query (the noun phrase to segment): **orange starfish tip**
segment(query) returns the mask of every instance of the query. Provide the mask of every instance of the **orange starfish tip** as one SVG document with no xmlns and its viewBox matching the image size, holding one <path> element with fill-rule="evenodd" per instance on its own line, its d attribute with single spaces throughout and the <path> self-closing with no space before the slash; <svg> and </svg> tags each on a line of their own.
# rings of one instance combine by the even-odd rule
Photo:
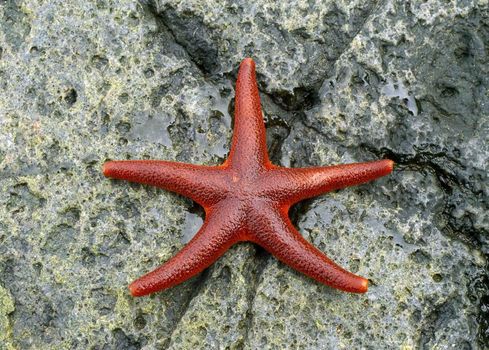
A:
<svg viewBox="0 0 489 350">
<path fill-rule="evenodd" d="M 245 58 L 241 63 L 240 66 L 244 66 L 248 65 L 255 66 L 255 63 L 253 59 L 249 57 Z"/>
<path fill-rule="evenodd" d="M 108 173 L 109 171 L 108 166 L 109 162 L 105 162 L 102 166 L 102 171 L 103 175 L 107 177 L 109 176 Z"/>
<path fill-rule="evenodd" d="M 129 292 L 130 290 L 131 295 L 136 297 L 144 295 L 145 294 L 140 292 L 142 291 L 136 286 L 134 282 L 128 286 Z"/>
<path fill-rule="evenodd" d="M 103 175 L 106 177 L 113 177 L 117 174 L 116 173 L 121 171 L 121 163 L 125 162 L 123 161 L 108 161 L 103 164 L 102 169 Z"/>
<path fill-rule="evenodd" d="M 361 279 L 360 285 L 358 289 L 358 293 L 366 293 L 368 290 L 368 280 L 363 278 Z"/>
</svg>

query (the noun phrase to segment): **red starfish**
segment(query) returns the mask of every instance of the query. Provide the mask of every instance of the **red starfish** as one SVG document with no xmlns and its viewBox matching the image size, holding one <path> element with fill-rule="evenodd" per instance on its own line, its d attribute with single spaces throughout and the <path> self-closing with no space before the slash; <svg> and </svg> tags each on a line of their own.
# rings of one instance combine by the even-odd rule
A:
<svg viewBox="0 0 489 350">
<path fill-rule="evenodd" d="M 104 176 L 155 186 L 178 193 L 192 199 L 204 208 L 206 216 L 203 226 L 189 243 L 178 253 L 163 265 L 133 282 L 129 287 L 132 296 L 142 296 L 174 286 L 199 273 L 216 261 L 224 252 L 237 242 L 250 241 L 261 246 L 285 264 L 326 285 L 348 292 L 362 293 L 367 291 L 368 280 L 350 273 L 336 264 L 302 237 L 289 220 L 288 211 L 294 203 L 327 192 L 366 182 L 388 174 L 393 170 L 393 161 L 387 160 L 333 166 L 290 169 L 271 164 L 267 152 L 265 127 L 262 117 L 259 94 L 255 76 L 255 62 L 247 57 L 240 65 L 236 87 L 234 133 L 229 158 L 221 166 L 203 166 L 159 160 L 111 161 L 103 165 Z"/>
</svg>

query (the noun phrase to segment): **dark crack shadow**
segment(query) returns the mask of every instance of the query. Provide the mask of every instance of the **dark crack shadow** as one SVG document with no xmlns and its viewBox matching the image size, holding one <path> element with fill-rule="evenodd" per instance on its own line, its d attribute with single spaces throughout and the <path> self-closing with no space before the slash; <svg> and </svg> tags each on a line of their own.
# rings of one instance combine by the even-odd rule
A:
<svg viewBox="0 0 489 350">
<path fill-rule="evenodd" d="M 428 172 L 435 176 L 440 187 L 443 191 L 446 198 L 441 213 L 439 214 L 437 226 L 449 237 L 454 238 L 473 248 L 481 248 L 484 244 L 483 237 L 489 234 L 476 229 L 472 218 L 468 217 L 464 220 L 455 220 L 451 214 L 455 205 L 449 198 L 456 193 L 464 194 L 470 192 L 473 196 L 477 197 L 481 194 L 473 182 L 458 175 L 454 169 L 450 169 L 449 166 L 462 168 L 463 166 L 458 160 L 450 156 L 445 152 L 436 148 L 419 150 L 414 154 L 403 154 L 397 153 L 387 148 L 382 148 L 378 150 L 369 145 L 364 144 L 360 146 L 381 158 L 387 158 L 393 160 L 396 164 L 395 168 L 399 171 L 408 170 L 425 173 Z"/>
<path fill-rule="evenodd" d="M 209 279 L 211 267 L 209 267 L 197 276 L 196 276 L 192 282 L 192 291 L 188 297 L 180 307 L 171 327 L 168 331 L 169 337 L 162 343 L 162 348 L 168 348 L 169 345 L 175 331 L 188 310 L 190 306 L 192 301 L 198 296 L 204 287 L 205 283 Z"/>
<path fill-rule="evenodd" d="M 175 9 L 171 8 L 160 12 L 155 1 L 149 0 L 141 0 L 141 2 L 159 22 L 159 25 L 163 27 L 171 36 L 174 42 L 184 50 L 190 60 L 199 70 L 204 77 L 217 73 L 220 69 L 217 46 L 213 42 L 212 35 L 204 24 L 202 19 L 194 16 L 190 13 L 188 14 L 184 13 L 183 17 L 179 16 Z"/>
<path fill-rule="evenodd" d="M 254 321 L 253 305 L 256 297 L 258 288 L 261 282 L 263 273 L 271 258 L 271 255 L 262 248 L 256 245 L 256 251 L 254 255 L 254 259 L 256 260 L 255 267 L 253 273 L 254 278 L 251 283 L 247 297 L 248 307 L 246 314 L 245 321 L 245 333 L 243 343 L 237 345 L 237 349 L 244 349 L 245 345 L 249 343 L 250 336 L 250 332 L 253 327 Z"/>
<path fill-rule="evenodd" d="M 464 178 L 450 169 L 450 164 L 461 168 L 465 167 L 460 162 L 442 151 L 419 150 L 414 154 L 400 154 L 386 148 L 376 149 L 367 145 L 362 146 L 379 157 L 395 160 L 397 171 L 409 170 L 424 173 L 430 172 L 436 179 L 444 194 L 443 204 L 435 217 L 435 224 L 443 235 L 467 245 L 471 249 L 479 249 L 489 262 L 489 255 L 483 251 L 487 243 L 486 238 L 489 234 L 484 228 L 476 229 L 473 217 L 465 215 L 461 218 L 455 218 L 452 213 L 457 204 L 457 200 L 464 200 L 468 197 L 478 198 L 482 196 L 481 190 L 469 179 Z M 468 298 L 478 306 L 479 311 L 476 317 L 478 322 L 478 332 L 477 336 L 479 344 L 487 344 L 489 337 L 489 280 L 487 274 L 481 273 L 475 276 L 468 286 Z M 435 325 L 429 325 L 422 332 L 419 343 L 421 349 L 433 338 L 434 328 L 441 319 L 445 319 L 445 310 L 451 306 L 446 303 L 433 311 L 427 321 Z M 488 263 L 484 271 L 488 271 Z M 485 206 L 482 200 L 481 205 Z M 486 210 L 489 210 L 486 204 Z"/>
<path fill-rule="evenodd" d="M 359 26 L 356 32 L 352 35 L 351 39 L 347 42 L 343 49 L 342 49 L 338 55 L 337 59 L 335 60 L 333 65 L 336 64 L 337 60 L 346 52 L 351 45 L 352 43 L 355 39 L 365 27 L 368 21 L 374 14 L 378 12 L 378 8 L 379 9 L 384 6 L 385 1 L 379 0 L 375 0 L 370 8 L 368 12 L 365 16 L 363 21 L 362 22 Z"/>
</svg>

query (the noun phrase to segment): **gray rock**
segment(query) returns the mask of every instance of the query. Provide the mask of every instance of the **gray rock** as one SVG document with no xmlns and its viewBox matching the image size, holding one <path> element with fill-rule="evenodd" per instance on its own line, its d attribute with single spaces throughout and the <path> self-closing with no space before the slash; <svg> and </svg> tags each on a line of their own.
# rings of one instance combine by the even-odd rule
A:
<svg viewBox="0 0 489 350">
<path fill-rule="evenodd" d="M 489 108 L 489 14 L 487 1 L 308 1 L 277 2 L 167 1 L 46 2 L 6 0 L 0 4 L 0 348 L 105 349 L 273 348 L 338 349 L 484 349 L 489 340 L 488 218 Z M 181 248 L 200 224 L 204 213 L 189 200 L 154 188 L 104 179 L 99 168 L 108 159 L 165 159 L 204 164 L 219 164 L 227 155 L 231 133 L 234 86 L 238 64 L 247 55 L 256 59 L 271 158 L 278 164 L 293 167 L 364 161 L 388 156 L 397 162 L 395 173 L 375 182 L 306 201 L 293 208 L 291 216 L 304 236 L 344 267 L 370 279 L 370 291 L 363 296 L 337 292 L 289 269 L 258 247 L 244 243 L 233 248 L 204 273 L 172 289 L 144 298 L 131 298 L 126 287 L 134 279 L 167 260 Z"/>
</svg>

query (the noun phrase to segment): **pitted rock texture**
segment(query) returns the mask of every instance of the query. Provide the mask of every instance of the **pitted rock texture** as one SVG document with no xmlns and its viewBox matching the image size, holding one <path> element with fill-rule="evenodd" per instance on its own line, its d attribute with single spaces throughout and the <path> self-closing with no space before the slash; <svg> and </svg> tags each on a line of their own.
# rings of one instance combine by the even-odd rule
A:
<svg viewBox="0 0 489 350">
<path fill-rule="evenodd" d="M 489 248 L 489 194 L 488 185 L 489 143 L 489 13 L 487 1 L 287 1 L 88 1 L 84 2 L 1 1 L 0 5 L 0 349 L 187 349 L 191 348 L 418 349 L 484 349 L 489 340 L 489 281 L 487 276 Z M 387 157 L 397 162 L 395 173 L 378 181 L 299 203 L 290 213 L 303 236 L 344 267 L 370 279 L 370 289 L 366 295 L 350 295 L 322 286 L 284 266 L 252 244 L 238 244 L 201 275 L 175 288 L 144 298 L 131 298 L 126 286 L 135 278 L 161 264 L 182 248 L 201 223 L 202 209 L 182 197 L 153 188 L 108 180 L 100 173 L 101 163 L 111 159 L 167 159 L 202 164 L 220 164 L 230 147 L 235 77 L 239 63 L 247 55 L 256 61 L 271 158 L 277 164 L 294 167 L 363 161 Z"/>
</svg>

